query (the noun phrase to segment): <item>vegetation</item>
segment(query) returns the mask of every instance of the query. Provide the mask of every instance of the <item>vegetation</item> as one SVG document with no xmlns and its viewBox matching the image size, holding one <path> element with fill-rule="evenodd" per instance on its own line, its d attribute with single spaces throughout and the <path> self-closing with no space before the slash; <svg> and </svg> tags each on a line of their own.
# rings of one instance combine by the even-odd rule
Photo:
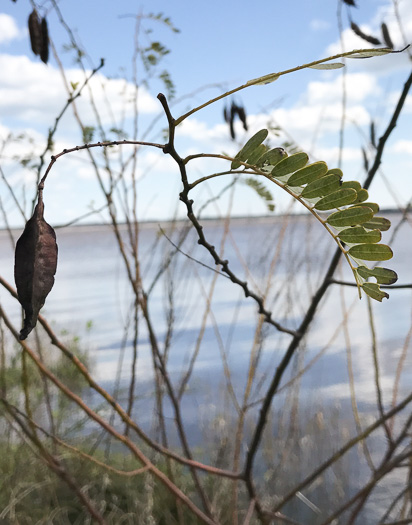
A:
<svg viewBox="0 0 412 525">
<path fill-rule="evenodd" d="M 104 67 L 104 61 L 90 72 L 85 66 L 86 54 L 65 22 L 56 2 L 50 4 L 67 30 L 70 49 L 85 73 L 81 83 L 65 78 L 68 100 L 49 131 L 41 157 L 16 159 L 36 174 L 36 190 L 32 202 L 25 203 L 3 173 L 2 181 L 24 219 L 31 204 L 31 218 L 16 248 L 16 290 L 0 275 L 2 288 L 24 307 L 25 319 L 20 334 L 6 307 L 0 304 L 1 338 L 0 411 L 1 439 L 0 522 L 28 524 L 35 523 L 249 524 L 412 523 L 411 392 L 400 387 L 412 330 L 403 338 L 393 381 L 391 402 L 386 401 L 373 306 L 388 298 L 387 289 L 411 288 L 411 283 L 396 285 L 396 271 L 375 264 L 392 258 L 392 249 L 381 241 L 381 232 L 389 230 L 390 220 L 378 215 L 379 203 L 370 202 L 368 191 L 378 171 L 389 138 L 401 114 L 412 83 L 412 73 L 406 81 L 380 139 L 371 135 L 374 156 L 366 159 L 363 183 L 347 179 L 338 166 L 330 169 L 324 161 L 310 162 L 308 153 L 285 143 L 274 146 L 269 125 L 253 134 L 236 155 L 202 152 L 182 157 L 176 142 L 180 125 L 193 115 L 252 86 L 269 84 L 286 75 L 308 69 L 341 69 L 345 58 L 375 59 L 395 53 L 386 24 L 382 29 L 385 45 L 367 35 L 352 20 L 352 31 L 377 47 L 345 52 L 293 68 L 252 79 L 177 116 L 169 102 L 176 95 L 171 75 L 163 69 L 162 60 L 170 51 L 156 40 L 140 45 L 139 36 L 145 23 L 158 23 L 175 32 L 171 19 L 162 15 L 137 15 L 134 56 L 134 132 L 131 138 L 119 127 L 104 128 L 91 90 L 89 100 L 97 125 L 84 121 L 75 104 L 79 96 L 84 95 L 92 78 Z M 130 297 L 124 340 L 130 342 L 130 369 L 123 383 L 120 379 L 125 348 L 119 349 L 118 376 L 113 385 L 98 381 L 93 362 L 77 338 L 58 333 L 39 312 L 53 284 L 57 257 L 53 229 L 43 219 L 43 198 L 47 215 L 47 190 L 52 177 L 58 177 L 56 167 L 78 151 L 86 152 L 105 206 L 90 213 L 106 212 L 126 274 Z M 225 257 L 230 238 L 231 208 L 226 212 L 218 248 L 202 215 L 205 208 L 233 190 L 242 182 L 262 199 L 270 213 L 274 208 L 273 189 L 284 191 L 323 228 L 321 235 L 337 245 L 333 254 L 324 257 L 318 242 L 314 250 L 320 261 L 316 278 L 307 270 L 303 285 L 296 271 L 309 262 L 301 247 L 288 260 L 280 282 L 274 281 L 280 254 L 289 250 L 284 239 L 291 216 L 282 216 L 277 244 L 265 248 L 258 274 L 239 257 L 238 265 Z M 146 147 L 163 153 L 173 160 L 182 185 L 176 198 L 186 207 L 187 222 L 172 221 L 150 247 L 151 263 L 149 272 L 142 252 L 141 227 L 137 212 L 139 189 L 137 177 L 138 157 Z M 344 335 L 353 416 L 320 400 L 318 407 L 299 395 L 308 372 L 331 348 L 338 331 Z M 225 343 L 213 302 L 218 280 L 241 292 L 243 304 L 254 304 L 255 319 L 248 343 L 248 365 L 238 381 L 229 352 L 239 308 L 234 307 L 232 327 Z M 351 338 L 356 330 L 350 327 L 351 308 L 346 304 L 345 290 L 355 286 L 368 312 L 364 329 L 370 330 L 369 354 L 374 377 L 372 406 L 363 414 L 357 401 Z M 163 83 L 166 93 L 157 95 L 167 123 L 167 137 L 162 143 L 139 139 L 138 89 L 155 78 Z M 197 372 L 208 323 L 214 328 L 216 345 L 207 349 L 219 353 L 224 380 L 210 396 L 221 404 L 198 406 L 189 399 L 199 380 Z M 333 333 L 322 338 L 322 344 L 314 354 L 308 342 L 329 290 L 340 297 L 342 314 Z M 47 63 L 49 30 L 41 5 L 33 4 L 29 27 L 33 51 Z M 64 113 L 73 110 L 84 143 L 55 153 L 53 144 Z M 176 373 L 172 354 L 179 349 L 177 320 L 195 308 L 200 314 L 181 366 Z M 181 309 L 178 275 L 193 276 L 198 293 L 195 306 L 185 284 L 188 299 Z M 231 181 L 201 206 L 196 203 L 197 190 L 221 178 Z M 222 163 L 222 170 L 195 178 L 190 168 L 199 161 L 213 158 Z M 224 114 L 233 138 L 236 115 L 247 130 L 245 109 L 234 103 Z M 165 306 L 164 320 L 154 317 L 152 307 L 160 289 Z M 390 487 L 389 495 L 373 513 L 367 505 Z M 150 373 L 146 373 L 139 353 L 144 346 L 149 348 Z M 353 275 L 348 281 L 339 262 L 344 257 Z M 408 208 L 403 211 L 394 233 L 408 219 Z M 206 279 L 198 274 L 199 262 L 210 272 Z M 199 260 L 195 245 L 202 247 L 207 258 Z M 146 77 L 137 78 L 137 64 L 142 64 Z M 144 388 L 139 382 L 140 366 L 146 376 Z M 163 257 L 155 263 L 154 251 L 163 251 Z M 196 421 L 190 419 L 190 408 L 197 410 Z M 8 214 L 2 206 L 6 229 Z"/>
</svg>

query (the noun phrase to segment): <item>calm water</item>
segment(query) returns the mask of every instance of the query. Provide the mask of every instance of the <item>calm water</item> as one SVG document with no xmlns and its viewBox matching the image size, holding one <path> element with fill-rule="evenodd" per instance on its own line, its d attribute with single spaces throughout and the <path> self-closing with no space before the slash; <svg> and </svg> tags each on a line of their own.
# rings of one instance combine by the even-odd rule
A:
<svg viewBox="0 0 412 525">
<path fill-rule="evenodd" d="M 122 341 L 126 338 L 126 348 L 131 346 L 131 337 L 124 336 L 132 301 L 124 268 L 111 228 L 103 226 L 84 226 L 58 229 L 59 259 L 55 285 L 42 312 L 56 328 L 80 336 L 97 358 L 97 373 L 101 379 L 112 379 Z M 236 220 L 232 222 L 225 247 L 224 257 L 229 259 L 232 269 L 242 278 L 246 278 L 252 289 L 263 290 L 269 274 L 272 279 L 272 291 L 268 296 L 277 320 L 291 328 L 295 328 L 327 265 L 334 248 L 333 243 L 309 217 L 290 218 L 284 237 L 280 219 Z M 150 310 L 160 342 L 165 341 L 167 325 L 168 294 L 173 293 L 174 331 L 170 353 L 171 364 L 178 370 L 187 359 L 196 340 L 204 311 L 204 299 L 215 273 L 179 254 L 173 260 L 170 271 L 174 281 L 173 290 L 167 290 L 166 279 L 160 279 L 149 297 Z M 233 373 L 242 373 L 248 360 L 257 317 L 254 301 L 245 299 L 240 289 L 219 275 L 212 301 L 213 316 L 209 316 L 197 367 L 205 379 L 210 374 L 215 380 L 217 363 L 221 362 L 220 344 L 226 349 Z M 411 322 L 411 290 L 392 290 L 390 299 L 373 305 L 381 362 L 382 386 L 390 389 L 400 352 Z M 345 288 L 344 298 L 347 308 L 352 308 L 349 318 L 350 343 L 359 383 L 359 399 L 366 401 L 374 389 L 371 373 L 370 331 L 365 298 L 359 302 L 355 288 Z M 345 341 L 342 329 L 304 382 L 303 387 L 327 390 L 329 396 L 339 398 L 348 394 L 342 383 L 347 383 Z M 331 287 L 307 339 L 307 358 L 313 357 L 330 339 L 342 320 L 342 297 L 337 285 Z M 140 234 L 143 279 L 148 290 L 162 262 L 174 248 L 165 238 L 159 239 L 159 225 L 151 224 L 142 226 Z M 412 283 L 412 227 L 407 223 L 401 226 L 392 245 L 395 257 L 384 264 L 398 272 L 400 283 Z M 264 354 L 269 361 L 263 366 L 269 368 L 289 339 L 269 327 L 265 331 Z M 3 277 L 13 284 L 13 253 L 7 233 L 3 231 L 0 235 L 0 270 Z M 181 249 L 193 257 L 213 267 L 213 261 L 203 248 L 195 245 L 194 235 L 190 233 Z M 151 360 L 143 351 L 148 342 L 144 324 L 140 323 L 140 342 L 142 360 L 139 369 L 143 378 L 151 367 Z M 0 289 L 0 298 L 17 327 L 21 321 L 19 305 Z M 207 220 L 204 231 L 218 248 L 223 230 L 222 224 Z M 279 248 L 280 240 L 282 251 L 274 268 L 270 268 L 270 261 Z M 405 366 L 404 384 L 412 384 L 411 367 Z M 343 263 L 341 277 L 351 281 L 351 274 Z M 392 225 L 397 225 L 400 215 L 392 215 Z M 85 329 L 88 321 L 92 322 L 91 331 Z M 178 235 L 170 233 L 175 241 Z M 390 239 L 387 233 L 384 243 Z M 126 354 L 126 363 L 131 358 Z"/>
<path fill-rule="evenodd" d="M 59 260 L 55 285 L 42 312 L 59 332 L 63 330 L 80 337 L 83 345 L 89 348 L 95 363 L 92 373 L 109 388 L 118 374 L 127 385 L 132 357 L 132 322 L 130 315 L 133 298 L 129 291 L 126 273 L 111 228 L 104 226 L 83 226 L 58 229 Z M 297 353 L 284 382 L 310 364 L 300 383 L 298 394 L 303 413 L 337 409 L 342 417 L 351 421 L 348 357 L 352 358 L 357 403 L 366 425 L 376 418 L 376 396 L 370 328 L 366 298 L 358 300 L 356 288 L 341 289 L 335 285 L 330 288 L 301 350 Z M 310 217 L 289 218 L 286 225 L 281 218 L 232 221 L 224 245 L 224 258 L 229 259 L 232 269 L 255 290 L 263 291 L 270 279 L 268 301 L 278 322 L 295 329 L 326 269 L 334 249 L 334 243 Z M 186 421 L 208 420 L 219 413 L 226 382 L 222 362 L 222 355 L 230 370 L 234 393 L 240 396 L 244 389 L 257 319 L 255 302 L 245 299 L 240 289 L 220 275 L 216 282 L 202 340 L 184 405 Z M 169 368 L 173 380 L 178 381 L 195 348 L 205 310 L 205 301 L 216 274 L 178 252 L 165 274 L 150 291 L 149 302 L 150 312 L 161 349 L 168 336 L 168 320 L 172 319 L 171 345 L 169 351 Z M 412 355 L 410 341 L 405 339 L 411 326 L 411 289 L 390 291 L 391 299 L 373 303 L 374 319 L 384 404 L 388 408 L 392 401 L 394 383 L 401 355 L 406 346 L 407 351 L 401 375 L 399 399 L 410 392 L 412 383 Z M 146 291 L 150 288 L 159 268 L 175 248 L 159 232 L 159 224 L 142 225 L 140 236 L 141 267 Z M 257 381 L 252 391 L 252 399 L 260 399 L 290 338 L 269 327 L 265 327 L 260 341 L 261 355 L 256 365 Z M 141 423 L 151 421 L 147 398 L 152 372 L 152 359 L 145 323 L 140 318 L 138 339 L 137 394 L 142 399 L 136 406 Z M 406 222 L 400 226 L 391 245 L 396 255 L 384 265 L 397 271 L 400 283 L 412 283 L 412 226 Z M 8 234 L 0 231 L 0 273 L 13 284 L 13 252 Z M 194 258 L 214 267 L 209 254 L 197 245 L 195 235 L 190 231 L 181 249 Z M 4 289 L 0 289 L 0 300 L 16 327 L 20 325 L 20 307 Z M 219 251 L 224 230 L 222 222 L 205 221 L 205 233 Z M 345 262 L 336 277 L 353 280 Z M 288 393 L 287 389 L 274 404 L 281 410 Z M 176 243 L 180 232 L 174 232 L 165 224 L 167 234 Z M 349 310 L 346 328 L 341 324 L 344 308 Z M 401 218 L 398 213 L 390 216 L 394 227 Z M 382 242 L 389 242 L 391 232 L 386 232 Z M 194 441 L 200 425 L 196 423 L 193 428 Z"/>
</svg>

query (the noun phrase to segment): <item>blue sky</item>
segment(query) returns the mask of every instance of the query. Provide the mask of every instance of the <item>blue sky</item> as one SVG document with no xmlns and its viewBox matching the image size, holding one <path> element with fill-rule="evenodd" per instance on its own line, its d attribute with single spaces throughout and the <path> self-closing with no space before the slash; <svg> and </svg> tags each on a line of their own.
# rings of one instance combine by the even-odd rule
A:
<svg viewBox="0 0 412 525">
<path fill-rule="evenodd" d="M 147 20 L 142 22 L 139 39 L 143 46 L 149 39 L 159 41 L 170 49 L 157 71 L 168 70 L 176 86 L 176 99 L 191 94 L 171 107 L 175 117 L 211 98 L 254 77 L 286 69 L 341 51 L 337 1 L 324 0 L 284 2 L 266 1 L 232 3 L 212 1 L 202 3 L 153 1 L 146 3 L 124 1 L 75 1 L 61 0 L 58 4 L 65 21 L 86 53 L 84 64 L 89 68 L 98 64 L 102 56 L 106 64 L 93 81 L 93 96 L 106 133 L 113 127 L 123 127 L 130 137 L 132 130 L 132 108 L 129 102 L 132 92 L 132 63 L 136 14 L 163 12 L 181 32 L 175 33 L 163 24 Z M 250 132 L 237 128 L 237 142 L 232 142 L 222 117 L 223 105 L 221 101 L 189 118 L 177 131 L 177 145 L 182 156 L 192 153 L 235 153 L 253 132 L 269 124 L 282 127 L 281 135 L 270 137 L 273 146 L 290 139 L 317 160 L 324 160 L 333 168 L 338 160 L 339 129 L 342 107 L 342 71 L 307 70 L 283 77 L 273 84 L 248 88 L 235 98 L 248 109 Z M 16 157 L 37 156 L 44 148 L 47 132 L 68 98 L 57 62 L 52 53 L 47 67 L 31 52 L 26 26 L 31 4 L 25 0 L 2 2 L 0 17 L 0 137 L 3 144 L 1 163 L 3 173 L 21 200 L 31 201 L 34 191 L 34 174 L 17 162 Z M 375 120 L 378 135 L 383 132 L 411 66 L 408 54 L 346 62 L 347 118 L 343 156 L 345 179 L 363 179 L 361 145 L 372 154 L 368 138 L 370 121 Z M 46 218 L 52 224 L 64 223 L 89 212 L 91 203 L 96 209 L 104 202 L 85 152 L 61 158 L 51 173 L 45 192 Z M 138 187 L 138 216 L 143 219 L 166 219 L 176 214 L 184 216 L 184 208 L 177 203 L 180 183 L 176 166 L 157 150 L 141 150 L 137 167 Z M 383 206 L 405 205 L 411 197 L 412 140 L 411 133 L 412 96 L 408 98 L 403 116 L 387 148 L 380 177 L 371 191 L 371 197 Z M 380 36 L 380 23 L 386 21 L 396 47 L 403 47 L 404 41 L 394 14 L 392 0 L 358 0 L 356 9 L 343 6 L 341 13 L 345 50 L 370 46 L 348 28 L 348 13 L 364 31 Z M 155 97 L 163 87 L 155 77 L 140 89 L 139 136 L 161 143 L 166 122 Z M 65 50 L 70 39 L 48 0 L 39 6 L 39 13 L 47 15 L 51 38 L 64 69 L 67 81 L 81 81 L 83 74 L 74 60 L 74 52 Z M 70 108 L 60 123 L 55 138 L 55 153 L 83 142 L 79 128 Z M 233 215 L 259 215 L 265 213 L 265 207 L 249 189 L 239 186 L 233 200 Z M 226 169 L 227 164 L 206 160 L 193 162 L 189 170 L 192 179 Z M 0 196 L 11 225 L 21 226 L 22 222 L 6 185 L 0 180 Z M 408 0 L 397 0 L 406 41 L 412 41 L 412 7 Z M 96 121 L 86 89 L 76 104 L 84 125 L 95 126 Z M 227 184 L 228 178 L 201 187 L 194 196 L 198 207 Z M 280 213 L 289 207 L 289 198 L 274 188 L 276 208 Z M 207 215 L 226 213 L 229 198 L 223 197 L 218 204 L 208 208 Z M 10 133 L 25 138 L 4 143 Z M 384 177 L 393 183 L 393 196 L 388 190 Z M 140 63 L 137 76 L 143 81 L 145 74 Z M 89 221 L 103 220 L 95 214 Z M 145 35 L 143 29 L 150 29 L 152 33 Z"/>
</svg>

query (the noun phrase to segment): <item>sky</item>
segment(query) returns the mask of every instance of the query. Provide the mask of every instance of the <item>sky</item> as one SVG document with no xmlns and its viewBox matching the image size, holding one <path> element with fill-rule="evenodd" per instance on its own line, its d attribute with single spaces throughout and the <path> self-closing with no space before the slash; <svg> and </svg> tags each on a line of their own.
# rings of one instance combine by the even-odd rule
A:
<svg viewBox="0 0 412 525">
<path fill-rule="evenodd" d="M 342 52 L 371 46 L 353 33 L 349 26 L 352 19 L 364 32 L 381 38 L 381 22 L 387 23 L 396 50 L 412 41 L 412 1 L 403 0 L 356 0 L 357 8 L 350 8 L 337 0 L 228 2 L 143 2 L 95 0 L 59 0 L 57 14 L 53 1 L 47 0 L 37 4 L 39 14 L 47 18 L 52 46 L 48 65 L 43 64 L 30 48 L 27 21 L 33 5 L 28 0 L 2 1 L 0 14 L 0 195 L 2 208 L 0 227 L 11 226 L 22 227 L 24 220 L 15 203 L 16 198 L 28 217 L 35 192 L 35 166 L 46 145 L 48 131 L 66 104 L 71 83 L 82 83 L 86 75 L 104 59 L 105 65 L 89 83 L 93 96 L 93 105 L 87 87 L 59 121 L 54 138 L 54 154 L 83 143 L 82 134 L 74 114 L 75 109 L 83 125 L 95 128 L 94 140 L 103 140 L 97 129 L 99 122 L 107 138 L 114 140 L 119 129 L 130 139 L 134 133 L 134 79 L 133 58 L 137 40 L 141 48 L 158 41 L 169 50 L 157 67 L 147 73 L 141 61 L 137 62 L 137 77 L 139 85 L 137 139 L 163 144 L 167 123 L 156 95 L 166 89 L 158 75 L 167 70 L 174 84 L 176 94 L 170 105 L 174 117 L 258 76 L 280 71 Z M 176 130 L 176 147 L 181 156 L 200 153 L 222 153 L 234 155 L 251 135 L 263 127 L 271 127 L 270 144 L 274 146 L 290 143 L 310 154 L 311 160 L 325 160 L 331 168 L 337 166 L 339 155 L 339 136 L 342 119 L 342 85 L 346 86 L 346 121 L 342 157 L 345 180 L 364 180 L 362 147 L 373 160 L 373 148 L 370 142 L 370 123 L 374 122 L 378 139 L 385 130 L 411 67 L 409 52 L 365 60 L 346 60 L 344 70 L 326 71 L 308 69 L 287 75 L 268 85 L 251 87 L 228 99 L 244 106 L 247 111 L 249 130 L 244 131 L 239 121 L 236 125 L 236 141 L 231 140 L 227 124 L 223 120 L 224 101 L 219 101 L 187 118 Z M 104 199 L 86 151 L 60 157 L 50 173 L 44 194 L 47 221 L 54 225 L 65 224 L 103 206 Z M 176 164 L 156 148 L 140 148 L 136 167 L 137 189 L 137 216 L 144 220 L 162 220 L 184 216 L 185 209 L 178 199 L 181 183 Z M 412 95 L 408 96 L 402 116 L 388 143 L 379 175 L 370 191 L 371 198 L 383 207 L 405 206 L 412 197 L 411 173 L 412 163 Z M 205 209 L 204 216 L 219 216 L 229 211 L 236 216 L 267 214 L 264 203 L 246 185 L 238 184 L 233 195 L 229 190 Z M 196 210 L 222 191 L 232 179 L 226 175 L 201 184 L 193 193 Z M 201 158 L 187 164 L 190 181 L 228 169 L 228 162 Z M 112 169 L 118 170 L 133 151 L 130 145 L 108 151 Z M 282 213 L 290 207 L 290 198 L 274 186 L 275 213 Z M 106 179 L 104 152 L 95 150 L 94 155 L 104 183 Z M 71 34 L 84 53 L 82 70 L 70 43 Z M 83 222 L 102 222 L 108 215 L 104 211 L 84 217 Z M 170 19 L 175 31 L 167 24 L 144 15 L 161 13 Z M 131 184 L 130 172 L 126 170 L 125 184 Z M 398 7 L 401 24 L 395 15 L 394 4 Z"/>
</svg>

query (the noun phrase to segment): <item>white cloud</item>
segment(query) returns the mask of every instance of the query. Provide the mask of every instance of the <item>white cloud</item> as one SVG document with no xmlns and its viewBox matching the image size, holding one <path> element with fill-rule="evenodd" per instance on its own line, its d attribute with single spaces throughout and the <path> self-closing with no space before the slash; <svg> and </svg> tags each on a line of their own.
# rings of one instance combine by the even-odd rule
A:
<svg viewBox="0 0 412 525">
<path fill-rule="evenodd" d="M 392 151 L 396 153 L 406 154 L 408 155 L 412 155 L 412 140 L 398 140 L 392 147 Z"/>
<path fill-rule="evenodd" d="M 398 3 L 400 19 L 402 26 L 402 30 L 399 26 L 399 23 L 394 11 L 394 4 L 392 0 L 380 7 L 375 16 L 367 23 L 361 23 L 356 20 L 355 21 L 364 33 L 375 37 L 382 41 L 382 46 L 386 46 L 382 34 L 381 25 L 383 21 L 387 26 L 395 49 L 401 49 L 412 41 L 412 3 L 408 1 Z M 346 64 L 353 70 L 362 67 L 363 71 L 372 72 L 377 75 L 383 75 L 398 70 L 410 68 L 410 60 L 407 52 L 388 55 L 381 57 L 373 58 L 362 60 L 347 59 Z M 329 46 L 326 51 L 326 55 L 332 55 L 356 49 L 371 48 L 377 47 L 370 44 L 355 34 L 351 28 L 347 28 L 342 32 L 343 50 L 340 39 Z"/>
<path fill-rule="evenodd" d="M 338 103 L 331 104 L 305 105 L 301 104 L 290 109 L 285 109 L 281 108 L 274 111 L 273 115 L 278 123 L 292 134 L 298 133 L 302 136 L 309 133 L 312 135 L 316 130 L 320 130 L 324 133 L 337 132 L 341 124 L 342 106 Z M 347 120 L 354 121 L 359 125 L 363 125 L 370 122 L 370 118 L 366 109 L 361 105 L 353 105 L 346 108 L 346 116 Z"/>
<path fill-rule="evenodd" d="M 21 36 L 21 34 L 15 21 L 12 17 L 6 14 L 2 13 L 0 15 L 0 44 L 7 43 Z"/>
<path fill-rule="evenodd" d="M 61 111 L 68 97 L 59 71 L 51 66 L 47 66 L 39 62 L 31 61 L 27 56 L 15 56 L 4 54 L 0 56 L 0 113 L 3 119 L 9 118 L 18 119 L 24 122 L 49 126 Z M 101 122 L 112 126 L 120 124 L 122 119 L 133 115 L 133 104 L 134 86 L 121 79 L 108 79 L 101 74 L 97 74 L 89 81 L 89 86 L 93 93 L 93 98 L 96 106 L 99 110 Z M 96 120 L 90 101 L 89 92 L 87 86 L 76 101 L 80 116 L 86 125 L 93 125 Z M 141 86 L 138 97 L 139 111 L 146 114 L 160 111 L 160 104 Z M 85 78 L 83 73 L 78 69 L 66 70 L 66 77 L 69 82 L 77 82 L 81 85 Z"/>
<path fill-rule="evenodd" d="M 349 103 L 354 102 L 360 102 L 371 95 L 375 96 L 380 94 L 380 89 L 378 88 L 376 78 L 369 74 L 363 73 L 355 73 L 351 74 L 346 74 L 345 81 L 346 96 Z M 334 81 L 315 81 L 309 83 L 307 91 L 308 104 L 335 102 L 342 100 L 342 77 L 338 76 Z"/>
<path fill-rule="evenodd" d="M 330 22 L 320 19 L 314 19 L 310 21 L 310 29 L 314 31 L 323 31 L 328 30 L 331 26 Z"/>
</svg>

